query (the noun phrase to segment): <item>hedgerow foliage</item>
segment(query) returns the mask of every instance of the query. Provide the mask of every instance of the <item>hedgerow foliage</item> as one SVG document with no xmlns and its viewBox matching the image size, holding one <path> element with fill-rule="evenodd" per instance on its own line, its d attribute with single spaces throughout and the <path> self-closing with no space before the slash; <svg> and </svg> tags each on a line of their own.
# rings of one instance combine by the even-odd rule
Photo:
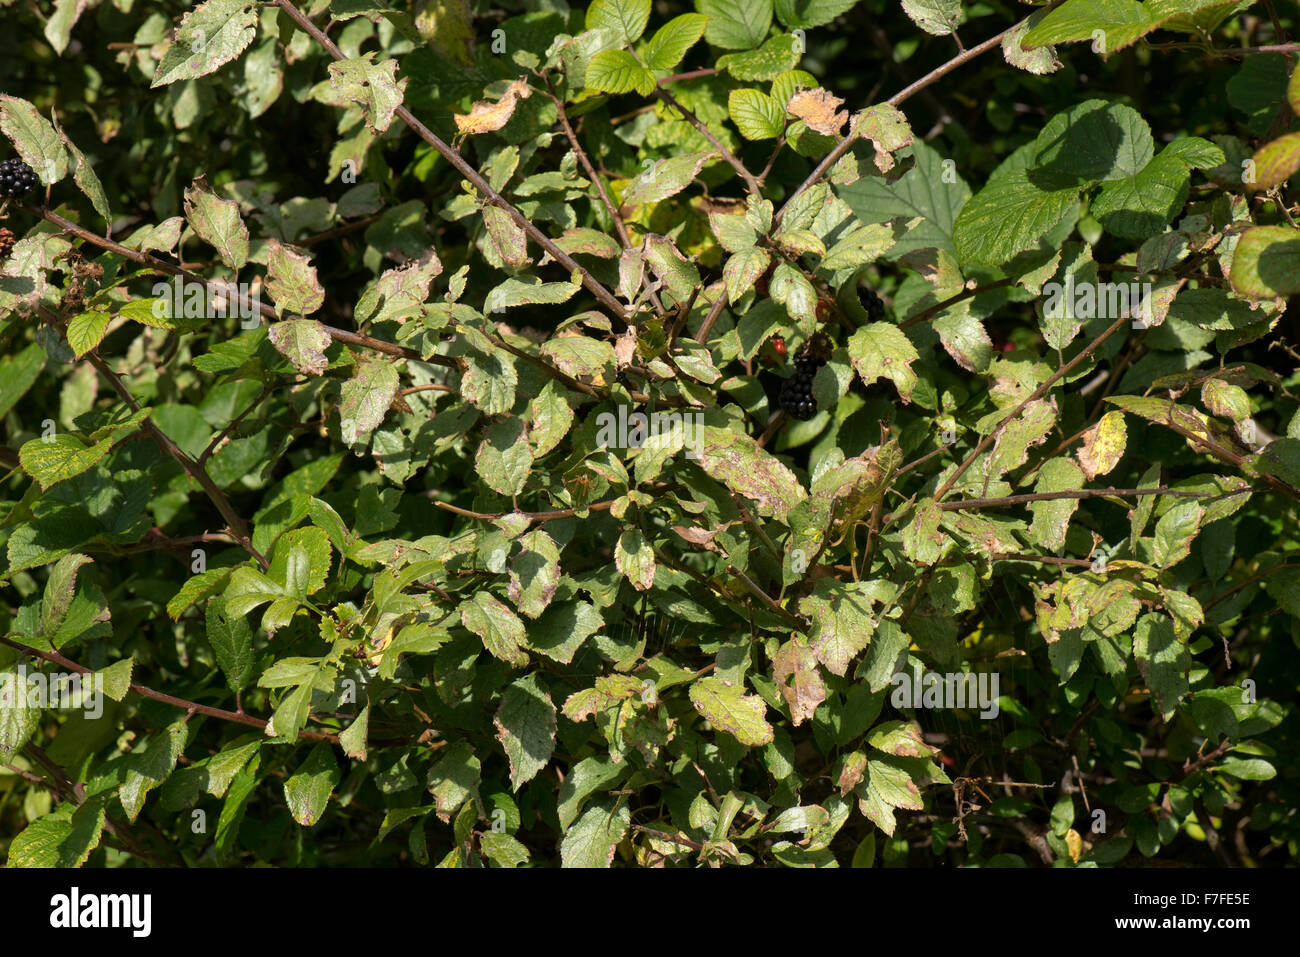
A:
<svg viewBox="0 0 1300 957">
<path fill-rule="evenodd" d="M 170 864 L 713 865 L 1108 865 L 1159 856 L 1190 863 L 1283 863 L 1297 855 L 1300 430 L 1298 407 L 1300 86 L 1290 5 L 1216 0 L 1066 0 L 1035 9 L 949 0 L 594 0 L 589 7 L 490 0 L 60 1 L 5 3 L 0 131 L 41 178 L 41 193 L 4 206 L 15 241 L 0 275 L 5 697 L 0 702 L 0 850 L 10 866 Z M 776 408 L 782 380 L 813 337 L 829 356 L 812 381 L 815 415 L 798 422 Z M 54 691 L 74 673 L 104 688 L 103 714 Z M 988 700 L 943 698 L 968 673 Z"/>
</svg>

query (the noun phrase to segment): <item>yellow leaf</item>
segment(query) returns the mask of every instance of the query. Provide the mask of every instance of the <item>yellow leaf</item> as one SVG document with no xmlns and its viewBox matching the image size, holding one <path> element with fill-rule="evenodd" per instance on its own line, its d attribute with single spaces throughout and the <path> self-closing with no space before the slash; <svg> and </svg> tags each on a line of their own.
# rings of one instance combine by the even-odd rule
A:
<svg viewBox="0 0 1300 957">
<path fill-rule="evenodd" d="M 1091 480 L 1097 476 L 1110 473 L 1124 453 L 1126 446 L 1126 426 L 1122 412 L 1112 411 L 1106 413 L 1095 426 L 1083 434 L 1083 447 L 1077 452 L 1077 460 L 1086 477 Z"/>
<path fill-rule="evenodd" d="M 1077 863 L 1081 854 L 1083 842 L 1081 837 L 1078 832 L 1071 828 L 1067 832 L 1065 836 L 1065 840 L 1070 857 L 1073 862 Z"/>
</svg>

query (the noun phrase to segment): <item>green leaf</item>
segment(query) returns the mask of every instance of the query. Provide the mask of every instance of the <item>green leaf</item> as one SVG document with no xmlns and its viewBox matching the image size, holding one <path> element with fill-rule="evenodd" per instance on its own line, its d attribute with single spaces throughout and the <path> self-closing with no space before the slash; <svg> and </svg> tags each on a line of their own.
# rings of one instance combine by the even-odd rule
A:
<svg viewBox="0 0 1300 957">
<path fill-rule="evenodd" d="M 68 172 L 68 154 L 54 127 L 27 100 L 0 93 L 0 129 L 12 142 L 21 159 L 36 172 L 42 184 L 51 185 L 63 179 Z"/>
<path fill-rule="evenodd" d="M 624 193 L 623 202 L 627 205 L 638 205 L 658 202 L 680 192 L 691 184 L 705 164 L 716 154 L 712 151 L 695 152 L 656 161 L 628 185 Z"/>
<path fill-rule="evenodd" d="M 284 791 L 286 802 L 294 819 L 300 826 L 311 827 L 318 823 L 334 789 L 341 779 L 341 772 L 330 745 L 321 741 L 313 747 L 306 758 L 285 782 Z"/>
<path fill-rule="evenodd" d="M 491 654 L 503 661 L 518 666 L 527 665 L 528 657 L 522 649 L 525 639 L 525 628 L 519 618 L 495 597 L 486 591 L 478 591 L 471 600 L 462 602 L 459 609 L 463 626 L 483 640 L 484 645 Z"/>
<path fill-rule="evenodd" d="M 126 768 L 119 792 L 119 796 L 129 822 L 134 823 L 143 807 L 148 793 L 159 785 L 171 774 L 184 747 L 188 736 L 188 729 L 183 721 L 177 721 L 162 732 L 149 738 L 142 747 L 136 747 L 126 759 Z"/>
<path fill-rule="evenodd" d="M 640 64 L 630 52 L 623 50 L 606 50 L 597 54 L 588 62 L 585 75 L 585 86 L 592 90 L 613 94 L 627 93 L 634 90 L 644 96 L 650 96 L 657 84 L 654 74 Z"/>
<path fill-rule="evenodd" d="M 546 766 L 554 751 L 557 725 L 556 710 L 548 692 L 540 685 L 536 674 L 529 674 L 508 686 L 502 694 L 501 702 L 493 722 L 509 760 L 512 790 L 518 791 L 520 786 L 530 780 Z"/>
<path fill-rule="evenodd" d="M 474 753 L 473 747 L 466 741 L 460 740 L 452 743 L 439 752 L 440 756 L 429 772 L 427 786 L 434 799 L 437 815 L 445 821 L 471 797 L 477 794 L 481 776 L 481 763 Z"/>
<path fill-rule="evenodd" d="M 1153 614 L 1145 614 L 1138 621 L 1134 631 L 1133 649 L 1134 657 L 1148 687 L 1155 697 L 1154 703 L 1166 722 L 1171 719 L 1179 702 L 1189 689 L 1186 675 L 1191 666 L 1191 659 L 1186 644 L 1176 638 L 1172 620 Z"/>
<path fill-rule="evenodd" d="M 571 824 L 578 816 L 590 796 L 617 783 L 631 771 L 626 762 L 618 763 L 607 757 L 591 756 L 582 759 L 570 769 L 559 789 L 557 811 L 561 829 L 567 831 Z"/>
<path fill-rule="evenodd" d="M 200 237 L 217 251 L 225 265 L 237 271 L 248 262 L 249 250 L 249 233 L 240 216 L 239 205 L 236 201 L 219 199 L 208 187 L 201 176 L 185 193 L 184 202 L 186 220 Z"/>
<path fill-rule="evenodd" d="M 1045 551 L 1055 553 L 1064 546 L 1070 519 L 1079 505 L 1079 499 L 1065 498 L 1030 502 L 1030 510 L 1034 516 L 1031 531 L 1034 541 Z M 1073 462 L 1065 458 L 1055 458 L 1047 461 L 1039 471 L 1034 487 L 1034 493 L 1048 493 L 1082 488 L 1085 483 L 1084 475 Z"/>
<path fill-rule="evenodd" d="M 103 681 L 104 692 L 114 701 L 123 701 L 131 688 L 131 679 L 134 666 L 134 657 L 120 660 L 98 672 L 96 677 Z"/>
<path fill-rule="evenodd" d="M 782 134 L 785 124 L 785 108 L 769 95 L 753 89 L 737 89 L 730 92 L 728 102 L 728 114 L 742 135 L 749 140 L 772 139 Z"/>
<path fill-rule="evenodd" d="M 775 0 L 775 12 L 781 23 L 790 28 L 807 29 L 827 24 L 856 5 L 859 0 Z"/>
<path fill-rule="evenodd" d="M 1181 158 L 1166 149 L 1134 176 L 1106 183 L 1092 204 L 1090 212 L 1111 235 L 1132 239 L 1144 239 L 1161 233 L 1182 209 L 1188 197 L 1190 172 Z"/>
<path fill-rule="evenodd" d="M 735 302 L 747 291 L 753 287 L 755 282 L 765 273 L 771 262 L 771 255 L 765 250 L 755 246 L 735 253 L 728 258 L 723 267 L 723 274 L 729 300 Z"/>
<path fill-rule="evenodd" d="M 789 35 L 780 35 L 771 38 L 756 50 L 728 54 L 718 59 L 716 68 L 727 71 L 735 79 L 748 82 L 773 80 L 782 74 L 793 69 L 799 61 L 800 49 L 796 37 Z M 785 102 L 775 101 L 784 108 Z"/>
<path fill-rule="evenodd" d="M 268 331 L 269 339 L 276 350 L 289 359 L 297 371 L 306 375 L 317 376 L 322 375 L 328 366 L 328 360 L 324 353 L 333 341 L 322 324 L 315 320 L 294 319 L 282 321 L 272 325 Z"/>
<path fill-rule="evenodd" d="M 615 563 L 620 573 L 639 591 L 646 591 L 654 585 L 656 563 L 653 550 L 640 530 L 635 528 L 626 530 L 621 534 L 615 549 Z"/>
<path fill-rule="evenodd" d="M 961 7 L 960 0 L 903 0 L 902 7 L 907 16 L 927 33 L 938 36 L 944 36 L 953 33 L 961 19 Z"/>
<path fill-rule="evenodd" d="M 7 866 L 14 868 L 76 868 L 82 866 L 99 843 L 107 820 L 107 806 L 101 796 L 88 798 L 80 807 L 69 804 L 62 805 L 54 811 L 33 821 L 13 838 L 8 850 Z"/>
<path fill-rule="evenodd" d="M 645 53 L 645 62 L 650 69 L 667 71 L 673 69 L 683 58 L 688 50 L 703 36 L 708 17 L 695 13 L 686 13 L 673 18 L 656 32 L 650 40 Z M 645 8 L 649 9 L 648 1 Z"/>
<path fill-rule="evenodd" d="M 1259 149 L 1253 157 L 1255 168 L 1255 179 L 1251 186 L 1254 190 L 1267 190 L 1284 183 L 1300 171 L 1300 133 L 1291 133 L 1272 141 Z"/>
<path fill-rule="evenodd" d="M 697 425 L 697 433 L 702 431 L 700 465 L 711 477 L 755 502 L 760 514 L 784 521 L 788 512 L 806 498 L 807 493 L 787 466 L 760 447 L 752 437 L 742 433 L 707 425 L 700 429 Z"/>
<path fill-rule="evenodd" d="M 770 28 L 773 14 L 773 0 L 696 0 L 697 11 L 709 18 L 704 36 L 710 44 L 726 49 L 751 49 L 758 46 L 766 36 Z"/>
<path fill-rule="evenodd" d="M 29 693 L 31 676 L 14 668 L 0 673 L 0 758 L 7 763 L 28 742 L 39 726 L 41 709 L 33 704 Z"/>
<path fill-rule="evenodd" d="M 958 215 L 971 196 L 971 189 L 956 173 L 951 163 L 921 140 L 910 146 L 915 165 L 894 183 L 886 183 L 881 177 L 863 176 L 837 190 L 862 224 L 879 224 L 898 217 L 921 220 L 899 237 L 890 251 L 891 258 L 922 249 L 939 249 L 956 256 L 956 248 L 952 239 L 954 225 Z M 833 246 L 827 257 L 836 251 Z"/>
<path fill-rule="evenodd" d="M 917 378 L 910 365 L 919 359 L 919 355 L 907 336 L 896 326 L 882 321 L 861 327 L 855 331 L 847 343 L 849 358 L 864 383 L 868 385 L 883 377 L 892 380 L 904 401 L 910 401 Z"/>
<path fill-rule="evenodd" d="M 1162 25 L 1182 15 L 1210 8 L 1232 9 L 1236 0 L 1148 0 L 1147 4 L 1133 0 L 1069 0 L 1049 13 L 1022 41 L 1026 49 L 1047 44 L 1089 40 L 1093 42 L 1095 51 L 1104 55 L 1123 49 Z M 1102 34 L 1099 38 L 1093 35 L 1097 30 Z"/>
<path fill-rule="evenodd" d="M 77 358 L 81 358 L 101 342 L 107 329 L 111 316 L 108 312 L 98 311 L 88 311 L 80 314 L 69 321 L 66 333 L 68 342 Z"/>
<path fill-rule="evenodd" d="M 874 628 L 871 605 L 873 592 L 873 583 L 860 582 L 844 583 L 822 578 L 816 581 L 813 593 L 800 599 L 799 610 L 813 622 L 809 635 L 811 649 L 815 657 L 834 675 L 845 676 L 851 661 L 869 645 Z"/>
<path fill-rule="evenodd" d="M 1194 501 L 1185 501 L 1168 510 L 1157 522 L 1153 550 L 1153 563 L 1160 568 L 1172 567 L 1188 555 L 1204 515 L 1204 509 Z"/>
<path fill-rule="evenodd" d="M 259 12 L 250 0 L 208 0 L 186 13 L 172 43 L 167 47 L 155 70 L 151 87 L 157 87 L 210 74 L 240 55 L 254 39 Z"/>
<path fill-rule="evenodd" d="M 475 455 L 474 462 L 479 474 L 490 488 L 502 495 L 513 496 L 522 492 L 527 481 L 534 462 L 530 446 L 524 438 L 525 424 L 518 418 L 508 418 L 494 424 L 487 429 Z"/>
<path fill-rule="evenodd" d="M 373 51 L 354 58 L 330 63 L 328 69 L 333 96 L 339 101 L 354 103 L 361 107 L 367 127 L 372 133 L 382 133 L 389 128 L 396 110 L 401 105 L 409 78 L 396 79 L 397 59 L 388 58 L 376 63 L 372 60 L 377 54 Z"/>
<path fill-rule="evenodd" d="M 367 442 L 383 421 L 399 387 L 399 375 L 397 367 L 384 356 L 368 356 L 358 364 L 356 374 L 343 384 L 338 412 L 340 420 L 342 441 L 349 446 Z"/>
<path fill-rule="evenodd" d="M 111 437 L 89 445 L 82 439 L 69 433 L 56 433 L 47 437 L 36 438 L 24 443 L 19 450 L 19 457 L 22 467 L 44 490 L 86 472 L 107 455 L 114 443 Z"/>
<path fill-rule="evenodd" d="M 310 265 L 310 257 L 272 239 L 267 242 L 267 290 L 275 302 L 278 316 L 290 312 L 305 316 L 318 310 L 324 302 L 325 292 L 317 278 L 315 267 Z"/>
<path fill-rule="evenodd" d="M 652 5 L 651 0 L 593 0 L 586 12 L 585 25 L 588 30 L 606 28 L 616 32 L 624 44 L 634 43 L 642 35 L 647 25 Z"/>
<path fill-rule="evenodd" d="M 612 863 L 616 847 L 626 835 L 630 825 L 630 811 L 627 803 L 620 800 L 599 802 L 590 806 L 572 826 L 567 829 L 561 842 L 561 861 L 563 867 L 584 868 L 608 868 Z"/>
<path fill-rule="evenodd" d="M 954 223 L 953 242 L 962 264 L 1000 265 L 1007 262 L 1017 254 L 1031 247 L 1063 221 L 1077 216 L 1078 190 L 1073 188 L 1045 190 L 1036 185 L 1024 168 L 993 179 L 966 203 Z"/>
<path fill-rule="evenodd" d="M 693 682 L 689 690 L 689 697 L 698 712 L 715 727 L 728 732 L 742 744 L 751 747 L 760 747 L 772 742 L 774 733 L 772 727 L 765 719 L 766 708 L 762 698 L 756 695 L 745 695 L 741 688 L 728 684 L 720 678 L 710 676 Z"/>
<path fill-rule="evenodd" d="M 1245 231 L 1241 236 L 1233 256 L 1230 278 L 1234 290 L 1242 295 L 1257 299 L 1292 295 L 1300 291 L 1300 230 L 1284 226 L 1256 226 Z"/>
<path fill-rule="evenodd" d="M 34 384 L 44 366 L 46 355 L 45 349 L 38 343 L 33 343 L 15 354 L 7 355 L 0 359 L 0 417 L 6 415 L 13 406 Z"/>
<path fill-rule="evenodd" d="M 253 632 L 244 615 L 236 615 L 228 613 L 225 598 L 217 597 L 209 600 L 206 610 L 206 634 L 230 690 L 239 693 L 252 682 L 254 662 L 253 647 Z"/>
</svg>

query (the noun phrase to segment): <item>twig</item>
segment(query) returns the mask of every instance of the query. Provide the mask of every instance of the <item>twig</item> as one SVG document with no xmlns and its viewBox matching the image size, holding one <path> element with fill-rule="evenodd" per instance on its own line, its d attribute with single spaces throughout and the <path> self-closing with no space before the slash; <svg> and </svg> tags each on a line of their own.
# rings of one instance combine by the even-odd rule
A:
<svg viewBox="0 0 1300 957">
<path fill-rule="evenodd" d="M 973 463 L 1001 434 L 1010 423 L 1032 402 L 1040 398 L 1048 392 L 1052 386 L 1085 360 L 1103 343 L 1112 335 L 1131 321 L 1128 317 L 1120 317 L 1095 340 L 1078 354 L 1075 358 L 1061 366 L 1058 370 L 1000 421 L 994 429 L 977 444 L 975 448 L 933 496 L 939 502 L 952 488 L 960 477 Z"/>
<path fill-rule="evenodd" d="M 723 144 L 693 112 L 679 102 L 671 93 L 661 87 L 654 92 L 657 98 L 680 113 L 720 154 L 725 161 L 733 168 L 746 184 L 748 192 L 761 197 L 762 185 L 734 154 Z"/>
<path fill-rule="evenodd" d="M 254 557 L 264 569 L 270 568 L 270 563 L 253 545 L 245 522 L 234 509 L 229 500 L 200 463 L 191 458 L 172 441 L 149 417 L 143 421 L 141 428 L 149 434 L 163 451 L 178 462 L 182 467 L 201 487 L 226 522 L 230 533 L 239 541 L 240 545 Z M 139 412 L 141 407 L 119 376 L 110 369 L 104 360 L 92 352 L 87 355 L 88 360 L 111 384 L 125 403 L 135 412 Z"/>
<path fill-rule="evenodd" d="M 538 245 L 570 272 L 579 274 L 583 285 L 618 320 L 626 323 L 626 311 L 617 298 L 576 261 L 494 189 L 482 175 L 464 159 L 460 152 L 445 142 L 430 130 L 403 105 L 398 105 L 393 113 L 434 149 L 491 204 L 499 208 Z M 275 5 L 299 27 L 320 45 L 335 61 L 344 61 L 348 58 L 331 39 L 318 27 L 290 0 L 274 0 Z"/>
<path fill-rule="evenodd" d="M 140 684 L 131 683 L 130 690 L 144 697 L 174 706 L 191 713 L 198 713 L 224 720 L 265 730 L 269 722 L 241 712 L 234 712 L 198 703 L 161 692 Z M 83 675 L 94 674 L 93 670 L 77 663 L 57 652 L 40 650 L 20 643 L 6 637 L 0 637 L 0 643 L 23 653 L 38 657 Z M 332 733 L 300 730 L 299 737 L 309 740 L 338 743 L 338 736 Z"/>
</svg>

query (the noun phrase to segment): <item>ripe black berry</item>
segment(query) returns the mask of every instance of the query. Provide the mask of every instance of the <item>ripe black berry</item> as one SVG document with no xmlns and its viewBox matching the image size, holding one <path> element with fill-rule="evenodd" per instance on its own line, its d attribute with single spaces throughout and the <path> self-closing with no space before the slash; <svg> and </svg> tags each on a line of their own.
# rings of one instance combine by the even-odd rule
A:
<svg viewBox="0 0 1300 957">
<path fill-rule="evenodd" d="M 16 157 L 0 162 L 0 195 L 11 197 L 21 197 L 29 193 L 39 185 L 39 180 L 32 168 Z"/>
<path fill-rule="evenodd" d="M 878 322 L 884 319 L 884 304 L 870 286 L 863 284 L 857 287 L 858 298 L 870 321 Z"/>
<path fill-rule="evenodd" d="M 794 360 L 795 373 L 782 384 L 779 400 L 781 409 L 790 417 L 801 420 L 811 419 L 817 413 L 817 404 L 812 391 L 813 380 L 817 372 L 829 359 L 832 348 L 829 338 L 819 332 L 807 343 Z"/>
</svg>

